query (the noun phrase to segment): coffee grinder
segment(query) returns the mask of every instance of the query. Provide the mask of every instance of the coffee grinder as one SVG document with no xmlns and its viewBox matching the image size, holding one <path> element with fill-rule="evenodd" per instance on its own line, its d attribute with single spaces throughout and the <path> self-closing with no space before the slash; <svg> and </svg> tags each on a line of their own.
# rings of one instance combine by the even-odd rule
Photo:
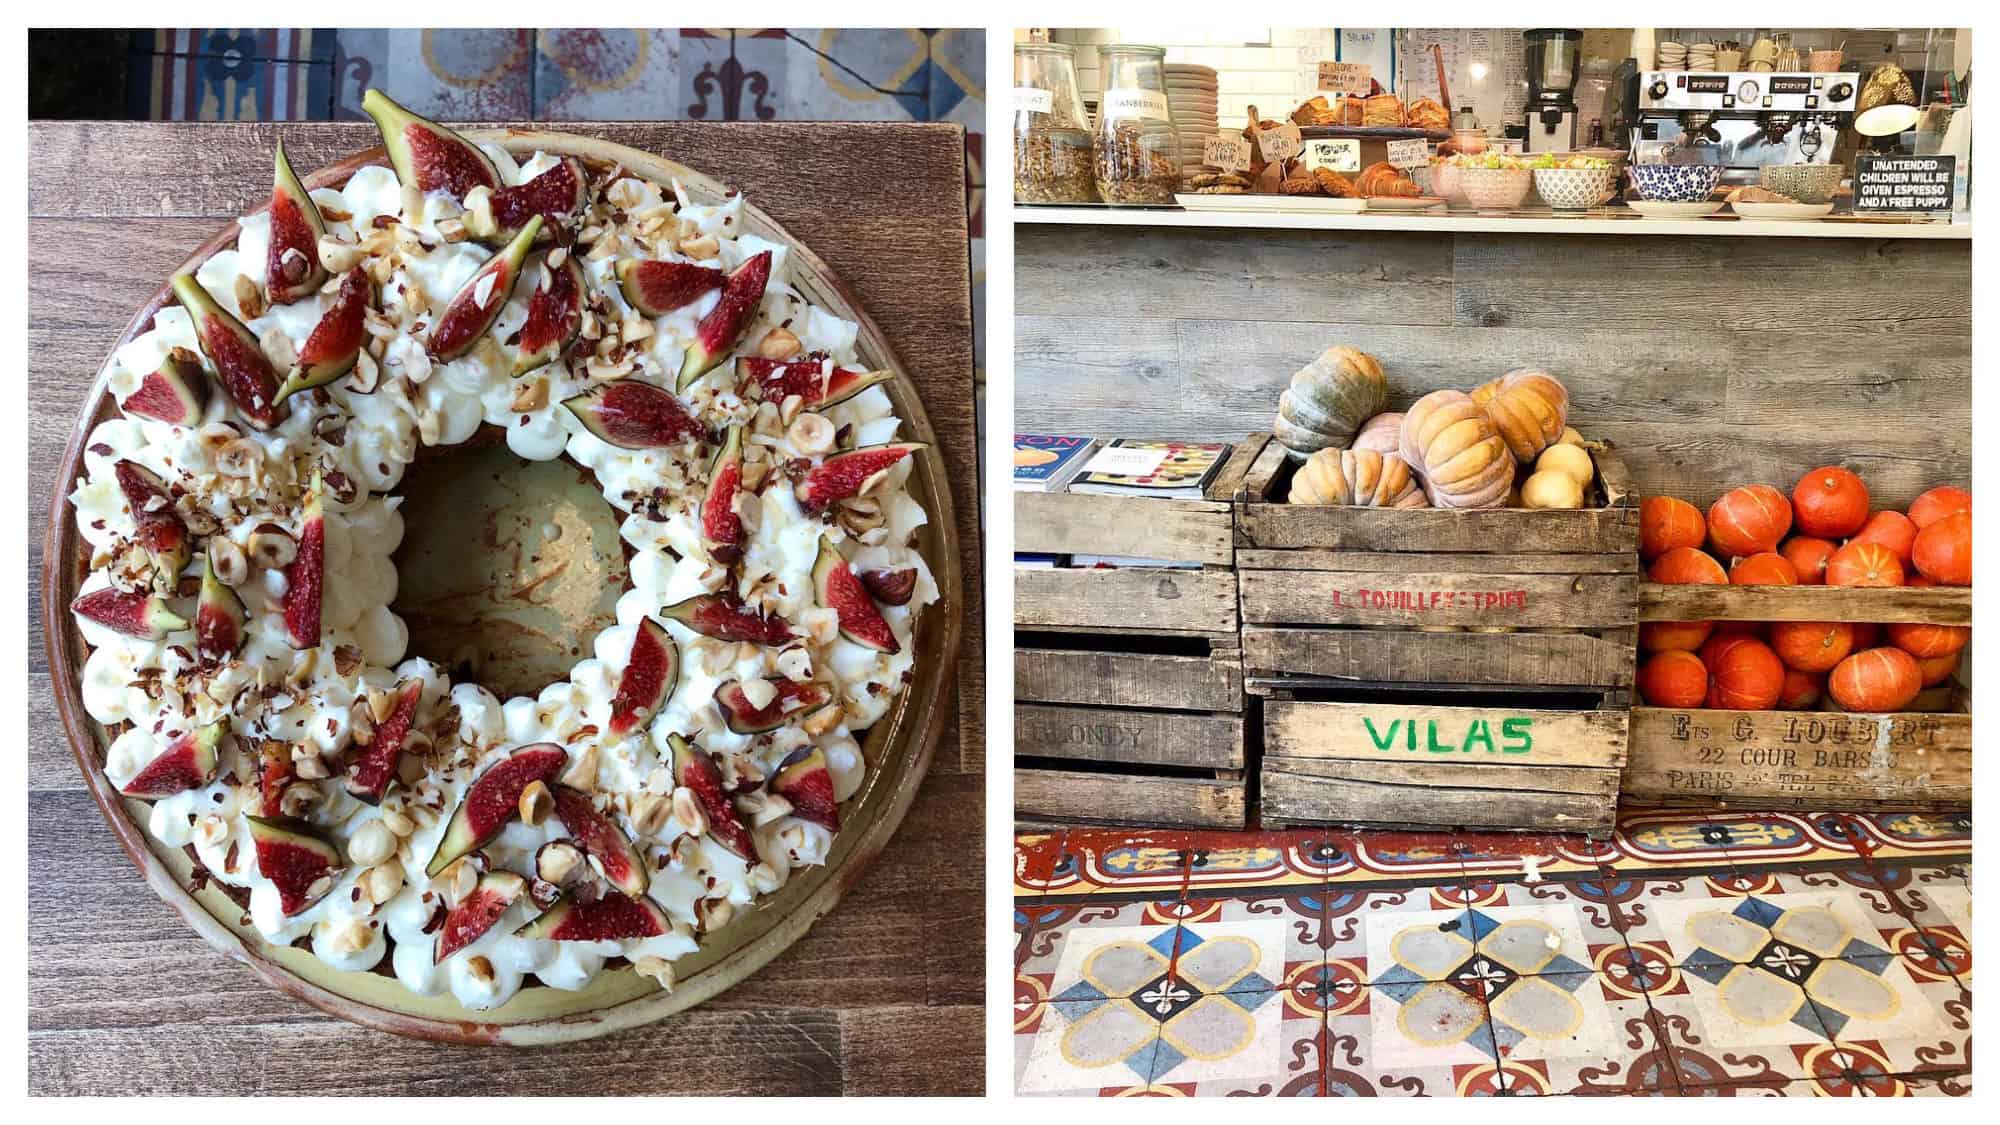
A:
<svg viewBox="0 0 2000 1125">
<path fill-rule="evenodd" d="M 1574 99 L 1582 38 L 1580 29 L 1530 29 L 1523 33 L 1525 62 L 1529 90 L 1525 113 L 1525 153 L 1568 153 L 1577 146 L 1578 108 Z"/>
</svg>

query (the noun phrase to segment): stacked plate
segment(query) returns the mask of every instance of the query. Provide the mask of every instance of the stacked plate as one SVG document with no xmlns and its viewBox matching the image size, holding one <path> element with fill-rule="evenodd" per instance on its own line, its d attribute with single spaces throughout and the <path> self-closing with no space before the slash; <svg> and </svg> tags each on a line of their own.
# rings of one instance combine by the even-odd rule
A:
<svg viewBox="0 0 2000 1125">
<path fill-rule="evenodd" d="M 1658 42 L 1656 49 L 1656 68 L 1663 71 L 1676 71 L 1686 69 L 1688 60 L 1688 47 L 1684 44 L 1670 40 Z"/>
<path fill-rule="evenodd" d="M 1714 42 L 1690 45 L 1687 50 L 1686 69 L 1695 72 L 1712 72 L 1716 69 L 1718 47 Z"/>
<path fill-rule="evenodd" d="M 1164 79 L 1169 106 L 1179 141 L 1180 161 L 1185 173 L 1200 170 L 1203 147 L 1219 130 L 1217 73 L 1215 69 L 1197 64 L 1164 63 Z"/>
</svg>

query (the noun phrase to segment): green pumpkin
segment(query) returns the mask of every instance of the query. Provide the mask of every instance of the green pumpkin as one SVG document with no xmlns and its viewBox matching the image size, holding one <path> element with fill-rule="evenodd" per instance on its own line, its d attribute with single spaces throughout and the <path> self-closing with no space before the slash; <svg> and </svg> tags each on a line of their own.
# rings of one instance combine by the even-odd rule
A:
<svg viewBox="0 0 2000 1125">
<path fill-rule="evenodd" d="M 1380 363 L 1373 357 L 1350 347 L 1334 346 L 1294 374 L 1280 398 L 1278 414 L 1273 423 L 1273 434 L 1295 460 L 1302 460 L 1319 449 L 1347 447 L 1364 422 L 1382 412 L 1387 400 L 1387 385 Z"/>
</svg>

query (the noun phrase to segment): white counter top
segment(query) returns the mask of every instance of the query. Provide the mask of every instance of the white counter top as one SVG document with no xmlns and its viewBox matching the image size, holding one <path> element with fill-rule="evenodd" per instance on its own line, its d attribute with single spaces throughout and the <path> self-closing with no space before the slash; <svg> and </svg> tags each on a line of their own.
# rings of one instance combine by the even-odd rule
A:
<svg viewBox="0 0 2000 1125">
<path fill-rule="evenodd" d="M 1648 220 L 1620 207 L 1565 215 L 1546 211 L 1496 216 L 1470 211 L 1395 211 L 1349 214 L 1297 212 L 1231 212 L 1109 207 L 1014 206 L 1012 213 L 1016 224 L 1129 226 L 1213 229 L 1252 229 L 1537 234 L 1673 235 L 1707 237 L 1753 237 L 1971 240 L 1971 223 L 1925 222 L 1892 219 L 1860 220 L 1845 217 L 1799 222 L 1739 219 L 1727 213 L 1691 220 Z"/>
</svg>

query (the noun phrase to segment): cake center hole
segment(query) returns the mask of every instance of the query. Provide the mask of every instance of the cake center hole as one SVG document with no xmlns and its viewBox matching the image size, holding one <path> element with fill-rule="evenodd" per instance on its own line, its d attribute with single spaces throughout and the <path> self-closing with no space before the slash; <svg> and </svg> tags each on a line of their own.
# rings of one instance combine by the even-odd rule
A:
<svg viewBox="0 0 2000 1125">
<path fill-rule="evenodd" d="M 591 655 L 595 635 L 615 622 L 615 604 L 627 585 L 628 569 L 619 535 L 620 520 L 588 473 L 566 460 L 535 462 L 516 456 L 496 434 L 484 429 L 469 442 L 445 449 L 426 451 L 400 484 L 405 535 L 393 559 L 400 573 L 393 609 L 409 626 L 409 655 L 424 657 L 504 698 L 535 695 L 548 684 L 565 678 L 577 662 Z"/>
</svg>

